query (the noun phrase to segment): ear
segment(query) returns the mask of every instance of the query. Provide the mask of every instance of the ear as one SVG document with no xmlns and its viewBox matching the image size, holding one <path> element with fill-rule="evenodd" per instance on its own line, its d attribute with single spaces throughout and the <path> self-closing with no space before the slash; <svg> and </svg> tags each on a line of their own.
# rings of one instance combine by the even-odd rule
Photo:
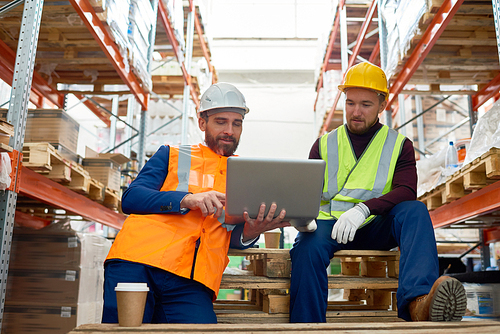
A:
<svg viewBox="0 0 500 334">
<path fill-rule="evenodd" d="M 387 105 L 387 100 L 384 100 L 380 105 L 379 110 L 379 114 L 381 114 L 385 109 Z"/>
<path fill-rule="evenodd" d="M 206 121 L 203 117 L 199 117 L 198 120 L 198 122 L 200 130 L 204 132 L 206 129 Z"/>
</svg>

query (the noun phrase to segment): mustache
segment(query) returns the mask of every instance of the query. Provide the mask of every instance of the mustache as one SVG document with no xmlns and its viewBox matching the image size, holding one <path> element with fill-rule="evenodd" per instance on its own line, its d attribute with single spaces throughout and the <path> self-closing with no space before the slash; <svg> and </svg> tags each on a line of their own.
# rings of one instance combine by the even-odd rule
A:
<svg viewBox="0 0 500 334">
<path fill-rule="evenodd" d="M 237 140 L 232 136 L 217 136 L 217 140 L 221 140 L 221 139 L 223 140 L 235 142 Z"/>
</svg>

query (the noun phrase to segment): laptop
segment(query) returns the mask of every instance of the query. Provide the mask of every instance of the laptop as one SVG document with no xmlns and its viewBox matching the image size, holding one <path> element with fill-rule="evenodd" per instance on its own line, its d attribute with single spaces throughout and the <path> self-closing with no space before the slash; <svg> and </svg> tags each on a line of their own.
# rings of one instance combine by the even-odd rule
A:
<svg viewBox="0 0 500 334">
<path fill-rule="evenodd" d="M 324 160 L 297 159 L 246 158 L 240 157 L 229 157 L 227 161 L 226 202 L 225 209 L 228 216 L 242 217 L 245 210 L 252 219 L 257 217 L 261 203 L 266 203 L 266 216 L 273 201 L 277 204 L 276 217 L 282 209 L 286 210 L 285 221 L 289 221 L 294 226 L 304 226 L 318 216 L 326 164 Z"/>
</svg>

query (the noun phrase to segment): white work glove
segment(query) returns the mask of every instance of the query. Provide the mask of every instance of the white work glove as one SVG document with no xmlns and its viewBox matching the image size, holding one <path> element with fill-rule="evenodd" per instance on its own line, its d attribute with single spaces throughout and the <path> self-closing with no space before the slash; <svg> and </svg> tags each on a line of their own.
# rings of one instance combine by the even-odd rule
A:
<svg viewBox="0 0 500 334">
<path fill-rule="evenodd" d="M 355 234 L 357 230 L 368 217 L 370 215 L 370 211 L 366 205 L 362 203 L 358 203 L 352 208 L 342 214 L 334 225 L 332 231 L 331 237 L 341 244 L 346 244 L 349 240 L 349 242 L 353 241 Z"/>
<path fill-rule="evenodd" d="M 300 232 L 313 232 L 317 229 L 317 225 L 315 220 L 311 220 L 307 225 L 301 226 L 293 226 Z"/>
</svg>

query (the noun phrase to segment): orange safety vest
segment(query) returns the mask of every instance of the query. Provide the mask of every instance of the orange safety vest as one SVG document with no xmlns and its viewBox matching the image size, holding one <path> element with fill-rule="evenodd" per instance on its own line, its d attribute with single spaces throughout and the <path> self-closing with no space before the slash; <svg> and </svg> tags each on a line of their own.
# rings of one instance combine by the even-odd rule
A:
<svg viewBox="0 0 500 334">
<path fill-rule="evenodd" d="M 132 214 L 125 221 L 112 246 L 107 259 L 120 259 L 145 264 L 162 269 L 182 277 L 195 280 L 203 284 L 215 292 L 214 299 L 218 293 L 223 272 L 229 261 L 227 256 L 231 234 L 213 215 L 203 217 L 200 210 L 191 210 L 185 214 L 152 214 L 144 215 Z M 226 187 L 226 177 L 227 157 L 220 156 L 204 145 L 199 144 L 191 146 L 170 147 L 168 174 L 160 191 L 171 191 L 180 190 L 197 193 L 213 190 L 225 193 Z"/>
</svg>

